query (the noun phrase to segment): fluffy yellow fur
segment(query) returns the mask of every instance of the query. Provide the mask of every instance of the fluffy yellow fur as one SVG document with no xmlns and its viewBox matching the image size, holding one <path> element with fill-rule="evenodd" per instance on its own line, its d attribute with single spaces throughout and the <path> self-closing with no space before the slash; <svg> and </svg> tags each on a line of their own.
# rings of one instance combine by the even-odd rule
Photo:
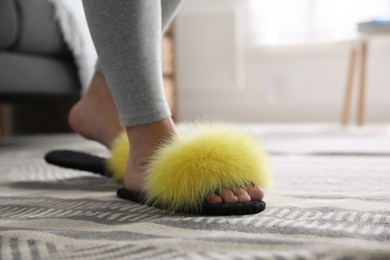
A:
<svg viewBox="0 0 390 260">
<path fill-rule="evenodd" d="M 126 173 L 127 161 L 129 153 L 129 149 L 128 140 L 126 133 L 123 133 L 117 137 L 114 142 L 111 149 L 111 155 L 110 157 L 107 161 L 107 167 L 109 170 L 113 175 L 112 176 L 115 180 L 122 181 L 124 178 Z"/>
<path fill-rule="evenodd" d="M 250 135 L 236 130 L 230 126 L 218 125 L 203 125 L 197 127 L 190 132 L 176 137 L 169 143 L 160 149 L 150 164 L 148 175 L 145 184 L 147 204 L 155 204 L 174 211 L 189 210 L 197 210 L 201 208 L 205 198 L 211 193 L 226 189 L 247 188 L 253 186 L 268 188 L 271 184 L 271 177 L 266 153 L 260 148 Z"/>
<path fill-rule="evenodd" d="M 241 132 L 230 126 L 224 125 L 199 125 L 190 131 L 175 137 L 159 149 L 149 165 L 145 186 L 146 200 L 149 205 L 156 205 L 174 211 L 189 210 L 193 211 L 201 208 L 205 198 L 212 192 L 218 192 L 224 189 L 246 188 L 254 186 L 269 188 L 272 182 L 267 155 L 257 144 L 257 143 L 249 134 Z M 123 133 L 114 143 L 112 147 L 112 155 L 107 165 L 116 180 L 123 180 L 126 170 L 126 163 L 129 151 L 127 136 Z"/>
</svg>

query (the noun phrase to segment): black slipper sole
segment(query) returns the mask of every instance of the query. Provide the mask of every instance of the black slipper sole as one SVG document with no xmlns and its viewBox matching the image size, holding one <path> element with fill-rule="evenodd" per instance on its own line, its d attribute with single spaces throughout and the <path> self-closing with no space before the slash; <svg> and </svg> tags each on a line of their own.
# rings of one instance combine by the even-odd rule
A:
<svg viewBox="0 0 390 260">
<path fill-rule="evenodd" d="M 199 215 L 218 216 L 239 215 L 256 214 L 262 212 L 265 208 L 266 204 L 262 201 L 252 201 L 250 202 L 229 204 L 225 203 L 219 204 L 206 204 L 205 202 L 200 211 L 193 211 L 189 210 L 176 212 L 178 213 L 191 214 Z M 124 188 L 117 189 L 117 196 L 122 199 L 127 200 L 141 204 L 146 204 L 144 198 L 144 194 L 139 192 L 135 192 L 129 191 Z"/>
<path fill-rule="evenodd" d="M 45 156 L 45 160 L 50 164 L 66 168 L 67 168 L 92 172 L 100 175 L 109 177 L 113 175 L 106 169 L 106 159 L 104 158 L 82 152 L 65 150 L 56 150 L 47 153 Z M 262 213 L 266 206 L 265 202 L 261 201 L 249 201 L 251 202 L 239 203 L 208 204 L 204 203 L 200 211 L 192 211 L 190 210 L 178 212 L 179 213 L 200 215 L 215 216 L 242 215 Z M 117 196 L 122 199 L 127 200 L 141 204 L 145 204 L 144 195 L 143 193 L 129 191 L 124 188 L 117 189 Z"/>
</svg>

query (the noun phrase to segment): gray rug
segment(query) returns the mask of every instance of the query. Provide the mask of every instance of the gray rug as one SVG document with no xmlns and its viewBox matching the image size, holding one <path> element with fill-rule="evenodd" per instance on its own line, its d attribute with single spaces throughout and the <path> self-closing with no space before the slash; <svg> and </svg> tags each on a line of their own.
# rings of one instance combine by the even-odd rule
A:
<svg viewBox="0 0 390 260">
<path fill-rule="evenodd" d="M 114 192 L 120 185 L 110 180 L 89 173 L 63 169 L 48 165 L 42 159 L 46 151 L 59 148 L 80 150 L 102 155 L 108 154 L 101 146 L 72 135 L 1 139 L 0 144 L 0 259 L 317 259 L 390 259 L 390 132 L 388 128 L 379 126 L 361 130 L 356 129 L 344 130 L 329 126 L 253 126 L 242 126 L 258 137 L 271 154 L 271 160 L 275 176 L 275 188 L 266 195 L 267 209 L 258 215 L 235 217 L 202 217 L 179 215 L 117 199 Z"/>
</svg>

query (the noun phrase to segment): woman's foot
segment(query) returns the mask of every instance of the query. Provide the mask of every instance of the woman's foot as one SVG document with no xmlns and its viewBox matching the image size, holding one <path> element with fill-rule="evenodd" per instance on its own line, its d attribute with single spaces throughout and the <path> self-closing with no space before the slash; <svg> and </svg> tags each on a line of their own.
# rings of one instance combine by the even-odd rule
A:
<svg viewBox="0 0 390 260">
<path fill-rule="evenodd" d="M 79 102 L 74 105 L 68 117 L 69 123 L 73 130 L 88 139 L 96 141 L 104 145 L 109 149 L 114 139 L 125 130 L 121 125 L 115 106 L 106 81 L 100 73 L 95 73 L 88 90 Z M 171 118 L 167 118 L 158 122 L 141 126 L 128 128 L 127 131 L 131 146 L 131 151 L 129 156 L 127 173 L 124 180 L 124 185 L 128 190 L 135 191 L 142 191 L 145 177 L 145 167 L 149 159 L 155 152 L 159 144 L 164 143 L 167 139 L 176 134 L 175 126 Z M 247 202 L 253 200 L 262 200 L 264 194 L 261 188 L 255 187 L 255 188 L 232 190 L 234 191 L 225 190 L 220 195 L 212 194 L 206 201 L 211 204 L 228 203 Z"/>
<path fill-rule="evenodd" d="M 108 85 L 103 75 L 99 73 L 95 73 L 93 77 L 89 88 L 85 94 L 72 108 L 68 116 L 68 121 L 72 129 L 85 138 L 96 141 L 104 145 L 108 148 L 110 147 L 113 141 L 124 129 L 121 125 L 116 108 L 108 88 Z"/>
<path fill-rule="evenodd" d="M 161 145 L 174 135 L 176 134 L 176 128 L 171 118 L 167 118 L 160 121 L 146 125 L 127 128 L 127 134 L 130 141 L 130 152 L 127 167 L 127 172 L 124 181 L 125 188 L 132 191 L 143 191 L 144 181 L 146 174 L 145 169 L 149 159 L 155 152 L 159 145 Z M 208 203 L 212 204 L 227 203 L 248 202 L 252 200 L 262 200 L 264 194 L 261 188 L 257 187 L 252 188 L 223 191 L 220 195 L 212 194 L 207 200 Z"/>
</svg>

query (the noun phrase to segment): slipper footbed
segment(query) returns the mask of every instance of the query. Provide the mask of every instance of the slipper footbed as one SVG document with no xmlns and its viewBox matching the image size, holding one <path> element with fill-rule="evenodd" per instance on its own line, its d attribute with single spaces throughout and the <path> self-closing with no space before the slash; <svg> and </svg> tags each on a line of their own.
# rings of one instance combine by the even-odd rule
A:
<svg viewBox="0 0 390 260">
<path fill-rule="evenodd" d="M 48 152 L 45 156 L 45 160 L 50 164 L 62 167 L 67 168 L 85 171 L 96 173 L 101 175 L 110 177 L 111 175 L 106 168 L 106 159 L 98 156 L 85 153 L 77 151 L 65 150 L 56 150 Z"/>
</svg>

